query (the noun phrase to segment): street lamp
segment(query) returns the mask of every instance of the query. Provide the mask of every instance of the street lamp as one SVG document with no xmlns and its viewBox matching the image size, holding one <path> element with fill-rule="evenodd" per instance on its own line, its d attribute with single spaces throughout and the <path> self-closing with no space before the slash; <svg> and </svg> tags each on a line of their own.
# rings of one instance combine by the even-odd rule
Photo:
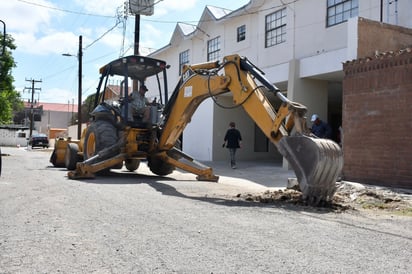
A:
<svg viewBox="0 0 412 274">
<path fill-rule="evenodd" d="M 80 34 L 79 39 L 79 45 L 78 54 L 76 55 L 69 54 L 67 53 L 61 55 L 66 56 L 74 56 L 78 58 L 78 122 L 77 137 L 79 141 L 81 137 L 82 114 L 81 116 L 82 93 L 82 54 L 83 56 L 82 47 L 82 37 Z"/>
</svg>

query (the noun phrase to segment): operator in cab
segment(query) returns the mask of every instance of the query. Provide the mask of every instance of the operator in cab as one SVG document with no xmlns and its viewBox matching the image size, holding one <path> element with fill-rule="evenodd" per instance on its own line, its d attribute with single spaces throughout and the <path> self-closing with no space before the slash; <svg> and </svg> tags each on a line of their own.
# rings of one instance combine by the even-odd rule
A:
<svg viewBox="0 0 412 274">
<path fill-rule="evenodd" d="M 148 90 L 146 86 L 142 84 L 138 90 L 139 91 L 133 91 L 130 97 L 129 114 L 129 119 L 135 117 L 142 120 L 142 122 L 149 122 L 150 120 L 150 107 L 151 103 L 148 100 L 145 95 Z"/>
</svg>

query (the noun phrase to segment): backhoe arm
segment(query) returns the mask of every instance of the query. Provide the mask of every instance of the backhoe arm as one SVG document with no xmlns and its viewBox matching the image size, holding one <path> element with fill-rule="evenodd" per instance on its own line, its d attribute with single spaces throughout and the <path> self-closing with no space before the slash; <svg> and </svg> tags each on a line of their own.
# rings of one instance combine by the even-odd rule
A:
<svg viewBox="0 0 412 274">
<path fill-rule="evenodd" d="M 167 156 L 167 152 L 171 150 L 186 126 L 190 121 L 193 114 L 202 101 L 207 98 L 231 92 L 234 105 L 241 105 L 271 142 L 276 145 L 279 151 L 288 161 L 296 173 L 304 198 L 309 199 L 313 203 L 318 203 L 323 200 L 329 201 L 336 190 L 335 186 L 336 180 L 341 171 L 343 164 L 343 157 L 339 146 L 331 140 L 321 139 L 305 136 L 306 125 L 305 114 L 307 110 L 305 106 L 289 100 L 273 85 L 265 78 L 263 73 L 246 58 L 234 55 L 224 57 L 222 64 L 211 62 L 184 67 L 183 74 L 175 91 L 164 111 L 165 122 L 157 149 L 165 161 L 176 166 L 176 161 Z M 274 92 L 281 101 L 280 108 L 276 111 L 265 95 L 265 91 Z M 202 175 L 200 168 L 196 173 Z M 204 178 L 210 177 L 210 172 Z M 294 128 L 294 135 L 290 135 Z"/>
<path fill-rule="evenodd" d="M 267 81 L 259 70 L 245 58 L 236 55 L 232 55 L 224 58 L 222 66 L 215 62 L 211 62 L 189 66 L 185 66 L 183 75 L 175 92 L 169 103 L 174 105 L 166 107 L 167 111 L 165 114 L 166 120 L 158 146 L 159 150 L 168 150 L 172 148 L 186 126 L 191 120 L 192 116 L 202 101 L 210 97 L 219 95 L 225 93 L 231 92 L 233 97 L 233 103 L 236 105 L 241 105 L 262 131 L 274 144 L 277 144 L 283 136 L 288 136 L 290 132 L 294 127 L 297 131 L 302 132 L 305 123 L 304 116 L 306 112 L 306 107 L 300 104 L 292 102 L 282 95 L 278 89 Z M 282 104 L 277 113 L 264 93 L 265 89 L 275 93 L 282 100 Z M 252 77 L 254 77 L 262 83 L 262 86 L 258 86 Z"/>
</svg>

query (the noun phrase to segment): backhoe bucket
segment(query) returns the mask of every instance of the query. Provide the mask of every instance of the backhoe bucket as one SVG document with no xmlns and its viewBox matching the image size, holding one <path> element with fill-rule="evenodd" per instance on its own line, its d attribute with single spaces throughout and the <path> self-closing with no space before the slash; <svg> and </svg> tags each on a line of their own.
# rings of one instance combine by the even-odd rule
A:
<svg viewBox="0 0 412 274">
<path fill-rule="evenodd" d="M 318 204 L 322 201 L 330 202 L 336 190 L 336 181 L 341 172 L 343 165 L 343 157 L 341 149 L 335 142 L 327 139 L 314 138 L 306 136 L 292 136 L 282 138 L 278 144 L 278 148 L 280 152 L 288 161 L 294 170 L 301 190 L 303 194 L 303 198 L 312 204 Z"/>
</svg>

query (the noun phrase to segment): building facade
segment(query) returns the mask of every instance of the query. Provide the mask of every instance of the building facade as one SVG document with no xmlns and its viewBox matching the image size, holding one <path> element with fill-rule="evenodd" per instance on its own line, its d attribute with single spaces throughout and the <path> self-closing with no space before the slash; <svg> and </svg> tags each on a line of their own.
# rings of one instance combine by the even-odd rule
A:
<svg viewBox="0 0 412 274">
<path fill-rule="evenodd" d="M 40 109 L 38 112 L 38 117 L 34 119 L 33 129 L 37 132 L 42 133 L 49 135 L 50 129 L 55 128 L 60 128 L 67 129 L 67 127 L 73 123 L 77 116 L 77 105 L 72 102 L 68 102 L 67 104 L 55 103 L 47 103 L 39 102 L 33 106 L 35 107 L 33 108 Z M 30 104 L 27 103 L 25 109 L 26 112 L 28 112 L 27 118 L 26 125 L 30 127 Z"/>
<path fill-rule="evenodd" d="M 316 113 L 332 126 L 336 137 L 339 127 L 342 123 L 342 85 L 343 75 L 342 64 L 348 60 L 356 59 L 368 49 L 374 51 L 386 51 L 408 45 L 408 38 L 403 45 L 399 38 L 392 46 L 385 38 L 367 31 L 362 26 L 373 21 L 381 21 L 392 24 L 396 23 L 407 28 L 412 27 L 412 18 L 409 13 L 412 8 L 412 1 L 385 1 L 380 1 L 332 0 L 279 1 L 251 0 L 248 4 L 234 11 L 210 6 L 206 6 L 197 26 L 180 23 L 176 25 L 169 44 L 150 55 L 155 58 L 166 60 L 171 67 L 168 74 L 169 90 L 173 90 L 180 76 L 181 69 L 184 64 L 193 64 L 216 60 L 235 53 L 246 57 L 264 72 L 269 80 L 286 94 L 289 99 L 306 105 L 308 109 L 307 118 Z M 227 152 L 220 147 L 229 121 L 235 121 L 242 134 L 244 147 L 239 151 L 239 159 L 247 160 L 258 159 L 283 161 L 274 146 L 265 144 L 265 139 L 254 123 L 241 108 L 230 110 L 220 108 L 211 99 L 207 99 L 198 109 L 183 134 L 183 151 L 200 160 L 222 160 L 227 158 Z M 224 100 L 231 105 L 231 97 L 227 96 Z M 398 33 L 395 38 L 403 36 Z"/>
</svg>

